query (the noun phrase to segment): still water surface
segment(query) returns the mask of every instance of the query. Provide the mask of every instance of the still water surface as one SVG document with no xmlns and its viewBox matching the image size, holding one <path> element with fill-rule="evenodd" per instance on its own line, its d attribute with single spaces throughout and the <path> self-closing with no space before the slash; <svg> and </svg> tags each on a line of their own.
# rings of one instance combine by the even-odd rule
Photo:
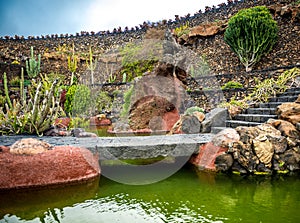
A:
<svg viewBox="0 0 300 223">
<path fill-rule="evenodd" d="M 186 166 L 175 174 L 167 179 L 154 184 L 138 186 L 126 185 L 112 181 L 104 177 L 84 185 L 70 186 L 66 188 L 61 188 L 33 191 L 4 193 L 0 193 L 0 223 L 15 222 L 37 223 L 42 222 L 83 223 L 107 223 L 131 223 L 196 222 L 220 222 L 279 223 L 288 222 L 293 223 L 300 222 L 300 175 L 268 177 L 264 176 L 246 177 L 220 174 L 216 175 L 200 172 L 189 166 Z"/>
</svg>

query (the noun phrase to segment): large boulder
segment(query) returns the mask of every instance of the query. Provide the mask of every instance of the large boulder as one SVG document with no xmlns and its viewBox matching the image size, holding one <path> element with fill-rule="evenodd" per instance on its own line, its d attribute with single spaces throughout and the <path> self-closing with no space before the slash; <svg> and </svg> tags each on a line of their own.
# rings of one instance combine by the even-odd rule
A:
<svg viewBox="0 0 300 223">
<path fill-rule="evenodd" d="M 206 114 L 205 119 L 201 124 L 202 124 L 202 133 L 207 133 L 211 132 L 212 127 L 225 127 L 225 124 L 228 113 L 227 109 L 221 108 L 215 108 L 208 113 Z"/>
<path fill-rule="evenodd" d="M 223 148 L 219 146 L 215 146 L 214 144 L 210 142 L 203 145 L 199 147 L 199 152 L 197 155 L 193 155 L 191 159 L 190 158 L 190 163 L 191 163 L 197 167 L 201 170 L 210 171 L 214 171 L 214 172 L 218 170 L 215 164 L 216 158 L 224 154 L 228 151 L 228 148 Z M 218 167 L 219 169 L 221 165 L 223 169 L 227 168 L 222 164 L 218 163 Z M 230 163 L 230 161 L 227 162 Z"/>
<path fill-rule="evenodd" d="M 211 141 L 215 146 L 219 146 L 229 148 L 232 143 L 240 140 L 240 136 L 236 130 L 231 128 L 226 128 L 218 133 L 213 137 Z"/>
<path fill-rule="evenodd" d="M 38 149 L 38 152 L 30 152 L 26 149 L 24 149 L 25 153 L 21 152 L 22 148 L 15 154 L 16 146 L 21 144 L 25 147 L 24 141 L 22 142 L 17 142 L 10 148 L 2 146 L 0 154 L 0 190 L 22 188 L 42 187 L 54 185 L 68 184 L 72 184 L 90 180 L 100 176 L 100 169 L 98 160 L 98 156 L 93 155 L 90 151 L 84 148 L 81 148 L 69 146 L 56 146 L 51 149 L 50 150 L 46 144 L 44 150 Z M 40 142 L 38 147 L 41 147 L 42 142 Z M 29 143 L 26 147 L 33 145 Z"/>
<path fill-rule="evenodd" d="M 299 103 L 291 102 L 289 103 L 284 103 L 278 106 L 276 111 L 276 115 L 277 113 L 279 119 L 282 119 L 287 121 L 290 122 L 295 125 L 296 123 L 300 122 L 300 105 Z"/>
</svg>

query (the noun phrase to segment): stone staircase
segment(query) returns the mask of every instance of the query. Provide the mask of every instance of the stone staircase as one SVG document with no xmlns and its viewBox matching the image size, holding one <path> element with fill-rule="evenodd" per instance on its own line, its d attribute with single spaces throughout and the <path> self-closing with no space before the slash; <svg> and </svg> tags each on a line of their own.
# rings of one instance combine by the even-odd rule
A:
<svg viewBox="0 0 300 223">
<path fill-rule="evenodd" d="M 235 128 L 239 126 L 256 126 L 268 121 L 269 118 L 277 119 L 277 115 L 275 114 L 277 106 L 281 105 L 282 103 L 289 102 L 293 102 L 297 99 L 299 94 L 300 94 L 300 87 L 296 87 L 298 88 L 293 88 L 289 89 L 285 92 L 277 95 L 276 97 L 270 98 L 268 102 L 258 104 L 253 107 L 247 109 L 242 113 L 236 116 L 232 119 L 228 117 L 226 121 L 226 126 L 228 128 Z M 220 131 L 226 127 L 224 127 L 215 127 L 212 129 L 212 133 L 216 133 Z"/>
</svg>

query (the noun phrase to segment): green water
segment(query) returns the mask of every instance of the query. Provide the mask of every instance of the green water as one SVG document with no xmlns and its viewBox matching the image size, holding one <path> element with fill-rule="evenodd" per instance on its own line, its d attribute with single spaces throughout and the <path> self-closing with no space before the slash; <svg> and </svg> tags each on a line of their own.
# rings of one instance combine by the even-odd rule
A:
<svg viewBox="0 0 300 223">
<path fill-rule="evenodd" d="M 0 194 L 0 222 L 54 222 L 83 223 L 106 222 L 111 223 L 118 222 L 122 223 L 165 222 L 232 222 L 267 223 L 300 222 L 300 180 L 299 175 L 291 176 L 279 176 L 273 177 L 267 176 L 246 177 L 220 174 L 216 175 L 200 172 L 189 166 L 186 166 L 172 176 L 155 184 L 139 186 L 124 185 L 110 180 L 102 176 L 97 180 L 84 185 L 70 186 L 66 188 L 61 188 L 33 191 L 4 193 Z"/>
</svg>

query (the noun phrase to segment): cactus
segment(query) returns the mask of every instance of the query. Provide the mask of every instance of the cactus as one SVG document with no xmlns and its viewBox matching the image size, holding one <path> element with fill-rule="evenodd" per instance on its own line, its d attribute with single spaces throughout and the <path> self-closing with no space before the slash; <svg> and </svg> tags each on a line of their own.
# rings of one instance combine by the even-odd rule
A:
<svg viewBox="0 0 300 223">
<path fill-rule="evenodd" d="M 12 108 L 12 103 L 9 96 L 7 81 L 7 77 L 5 71 L 3 77 L 4 84 L 4 88 L 6 99 L 7 102 L 10 109 Z"/>
<path fill-rule="evenodd" d="M 40 72 L 41 56 L 42 55 L 38 54 L 38 58 L 37 62 L 36 59 L 34 55 L 33 48 L 32 46 L 30 49 L 30 51 L 31 55 L 28 61 L 26 61 L 26 70 L 28 74 L 29 77 L 31 78 L 35 78 Z"/>
<path fill-rule="evenodd" d="M 97 64 L 97 60 L 93 59 L 93 54 L 91 46 L 89 49 L 89 56 L 86 61 L 87 67 L 89 71 L 90 69 L 91 75 L 91 84 L 94 85 L 94 71 L 96 68 Z"/>
<path fill-rule="evenodd" d="M 276 21 L 273 20 L 272 16 L 266 6 L 258 6 L 252 8 L 240 10 L 237 14 L 230 18 L 228 23 L 228 27 L 225 32 L 224 37 L 225 42 L 229 45 L 232 50 L 238 57 L 241 62 L 245 67 L 247 71 L 251 71 L 253 65 L 259 61 L 263 55 L 269 52 L 272 48 L 276 42 L 277 38 L 278 28 Z"/>
<path fill-rule="evenodd" d="M 23 133 L 32 134 L 36 134 L 41 135 L 45 130 L 49 129 L 54 121 L 62 111 L 61 107 L 59 105 L 59 97 L 56 97 L 54 93 L 59 80 L 55 79 L 52 84 L 50 90 L 46 90 L 44 89 L 47 84 L 44 80 L 40 82 L 35 89 L 35 95 L 32 101 L 32 97 L 26 104 L 24 93 L 20 100 L 14 100 L 11 106 L 6 103 L 5 108 L 6 111 L 0 110 L 0 133 L 5 134 L 25 134 Z M 20 91 L 24 90 L 22 86 L 20 86 Z M 5 86 L 7 89 L 7 80 Z"/>
<path fill-rule="evenodd" d="M 78 59 L 76 55 L 75 56 L 74 48 L 74 44 L 73 42 L 73 47 L 72 54 L 68 56 L 68 68 L 71 73 L 71 80 L 70 85 L 73 85 L 74 74 L 75 74 L 77 67 L 77 61 Z"/>
</svg>

